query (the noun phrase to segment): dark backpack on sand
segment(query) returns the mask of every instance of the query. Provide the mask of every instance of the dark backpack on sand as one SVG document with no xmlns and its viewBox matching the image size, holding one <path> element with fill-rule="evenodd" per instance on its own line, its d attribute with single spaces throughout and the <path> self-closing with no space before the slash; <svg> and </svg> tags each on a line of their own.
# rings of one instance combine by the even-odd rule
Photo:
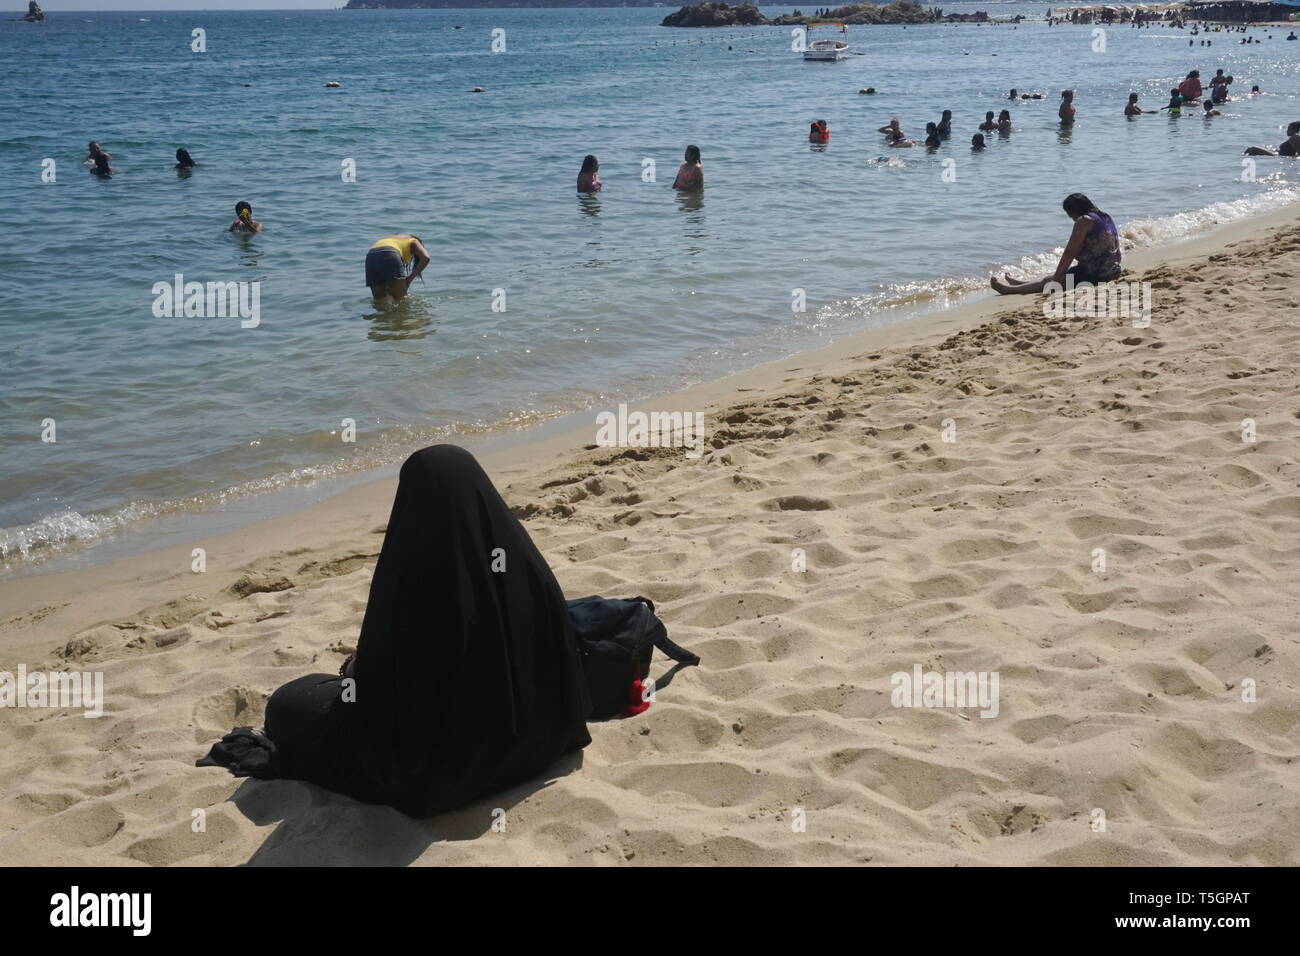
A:
<svg viewBox="0 0 1300 956">
<path fill-rule="evenodd" d="M 698 665 L 701 659 L 669 640 L 664 623 L 655 615 L 653 603 L 648 598 L 606 599 L 595 595 L 567 602 L 592 707 L 589 719 L 604 720 L 623 715 L 628 708 L 634 682 L 646 679 L 655 647 L 682 665 Z"/>
</svg>

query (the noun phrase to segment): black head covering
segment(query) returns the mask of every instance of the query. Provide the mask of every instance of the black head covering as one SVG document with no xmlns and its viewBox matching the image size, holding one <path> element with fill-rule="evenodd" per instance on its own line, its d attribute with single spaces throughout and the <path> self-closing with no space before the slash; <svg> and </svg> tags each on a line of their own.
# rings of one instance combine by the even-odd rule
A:
<svg viewBox="0 0 1300 956">
<path fill-rule="evenodd" d="M 355 702 L 347 701 L 347 681 L 330 675 L 306 675 L 278 689 L 267 704 L 265 737 L 241 727 L 218 743 L 199 765 L 220 764 L 240 775 L 307 780 L 366 801 L 388 803 L 412 815 L 427 815 L 462 806 L 482 795 L 536 775 L 562 755 L 590 743 L 585 723 L 590 707 L 569 613 L 560 588 L 545 561 L 471 454 L 455 446 L 441 445 L 422 449 L 405 462 L 371 588 L 353 666 Z"/>
<path fill-rule="evenodd" d="M 373 579 L 355 659 L 357 707 L 374 748 L 371 772 L 399 791 L 428 789 L 452 802 L 474 797 L 489 784 L 528 777 L 568 751 L 589 743 L 585 722 L 589 706 L 569 615 L 561 590 L 545 561 L 471 454 L 457 446 L 439 445 L 418 452 L 404 463 L 384 543 Z"/>
</svg>

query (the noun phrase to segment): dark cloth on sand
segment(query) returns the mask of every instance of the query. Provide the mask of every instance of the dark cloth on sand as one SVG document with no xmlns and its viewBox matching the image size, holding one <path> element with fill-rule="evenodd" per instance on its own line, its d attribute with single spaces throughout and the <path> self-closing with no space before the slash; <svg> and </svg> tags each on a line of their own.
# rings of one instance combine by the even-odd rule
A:
<svg viewBox="0 0 1300 956">
<path fill-rule="evenodd" d="M 225 736 L 199 764 L 225 766 L 238 776 L 306 780 L 366 802 L 388 804 L 416 817 L 440 813 L 538 774 L 562 756 L 591 742 L 584 723 L 590 708 L 567 605 L 548 565 L 471 454 L 458 447 L 440 444 L 415 453 L 405 463 L 373 579 L 354 662 L 355 702 L 347 701 L 344 678 L 318 674 L 301 677 L 279 688 L 268 701 L 264 736 L 242 727 Z"/>
</svg>

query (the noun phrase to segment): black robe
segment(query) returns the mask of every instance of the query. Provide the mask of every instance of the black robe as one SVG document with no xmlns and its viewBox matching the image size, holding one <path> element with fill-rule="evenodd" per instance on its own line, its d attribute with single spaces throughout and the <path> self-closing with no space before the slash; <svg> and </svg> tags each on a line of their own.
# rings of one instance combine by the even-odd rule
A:
<svg viewBox="0 0 1300 956">
<path fill-rule="evenodd" d="M 227 765 L 236 775 L 306 780 L 367 802 L 386 803 L 416 817 L 442 812 L 538 774 L 561 756 L 591 742 L 584 723 L 590 709 L 571 621 L 561 590 L 544 559 L 470 453 L 452 445 L 438 445 L 416 452 L 403 465 L 396 497 L 372 583 L 354 662 L 355 685 L 337 676 L 307 675 L 279 688 L 267 703 L 264 736 L 241 727 L 218 743 L 199 765 Z"/>
</svg>

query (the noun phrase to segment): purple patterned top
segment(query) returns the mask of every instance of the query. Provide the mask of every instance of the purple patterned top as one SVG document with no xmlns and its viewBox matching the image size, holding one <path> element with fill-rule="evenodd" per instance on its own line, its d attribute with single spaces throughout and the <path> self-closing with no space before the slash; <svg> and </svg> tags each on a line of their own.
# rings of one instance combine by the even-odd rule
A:
<svg viewBox="0 0 1300 956">
<path fill-rule="evenodd" d="M 1092 221 L 1092 225 L 1076 258 L 1081 269 L 1100 281 L 1107 281 L 1117 278 L 1121 272 L 1121 256 L 1117 229 L 1110 215 L 1095 210 L 1086 214 L 1084 217 Z"/>
</svg>

